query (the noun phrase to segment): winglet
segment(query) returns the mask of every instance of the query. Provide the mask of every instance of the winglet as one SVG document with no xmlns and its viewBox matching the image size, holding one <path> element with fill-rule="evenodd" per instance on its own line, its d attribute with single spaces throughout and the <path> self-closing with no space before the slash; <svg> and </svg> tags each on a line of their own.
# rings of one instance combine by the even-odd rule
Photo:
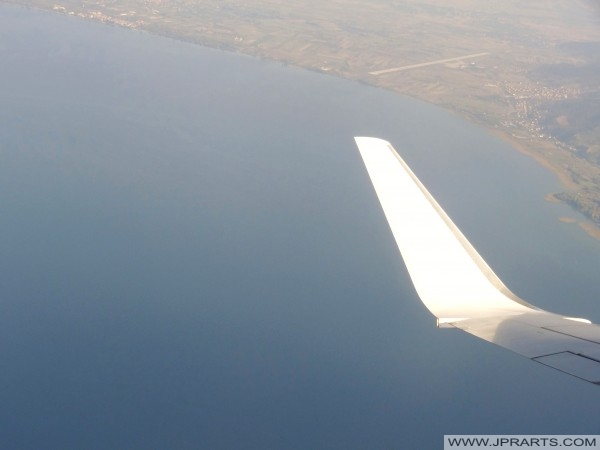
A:
<svg viewBox="0 0 600 450">
<path fill-rule="evenodd" d="M 438 328 L 456 327 L 476 336 L 516 352 L 535 361 L 593 383 L 600 384 L 600 327 L 582 319 L 573 319 L 542 310 L 520 299 L 507 288 L 473 247 L 390 144 L 384 140 L 366 137 L 356 137 L 355 139 L 373 185 L 417 293 L 427 308 L 436 316 Z"/>
<path fill-rule="evenodd" d="M 437 318 L 469 318 L 501 314 L 519 314 L 536 308 L 520 299 L 510 291 L 494 273 L 393 148 L 389 142 L 377 138 L 356 137 L 356 142 L 386 217 L 415 287 L 422 301 Z"/>
</svg>

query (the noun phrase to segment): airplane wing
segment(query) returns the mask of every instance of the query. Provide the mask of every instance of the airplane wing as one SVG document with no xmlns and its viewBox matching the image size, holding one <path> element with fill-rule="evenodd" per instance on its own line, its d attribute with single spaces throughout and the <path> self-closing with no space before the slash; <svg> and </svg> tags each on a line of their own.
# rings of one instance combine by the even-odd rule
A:
<svg viewBox="0 0 600 450">
<path fill-rule="evenodd" d="M 600 327 L 584 319 L 571 318 L 542 310 L 520 299 L 507 288 L 477 252 L 390 144 L 384 140 L 366 137 L 355 137 L 356 142 L 390 227 L 417 293 L 424 304 L 436 318 L 440 327 L 455 327 L 543 364 L 595 384 L 600 384 Z"/>
</svg>

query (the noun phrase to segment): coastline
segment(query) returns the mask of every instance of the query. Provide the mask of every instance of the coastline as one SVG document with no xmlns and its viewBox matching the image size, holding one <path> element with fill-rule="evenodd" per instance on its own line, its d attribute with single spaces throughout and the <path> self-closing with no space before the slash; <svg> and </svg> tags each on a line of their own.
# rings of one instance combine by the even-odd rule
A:
<svg viewBox="0 0 600 450">
<path fill-rule="evenodd" d="M 491 134 L 506 142 L 518 152 L 531 158 L 538 164 L 555 174 L 561 186 L 571 193 L 581 191 L 582 185 L 578 184 L 577 179 L 593 179 L 600 175 L 597 169 L 592 175 L 570 151 L 566 151 L 547 141 L 536 142 L 536 138 L 531 136 L 521 139 L 506 129 L 499 128 L 490 121 L 479 121 L 475 113 L 478 107 L 489 108 L 488 104 L 468 103 L 461 107 L 452 101 L 452 97 L 445 96 L 445 90 L 435 78 L 422 80 L 425 91 L 400 89 L 394 84 L 393 79 L 375 81 L 371 78 L 365 79 L 365 65 L 390 65 L 387 57 L 383 62 L 379 60 L 348 64 L 348 57 L 341 62 L 330 56 L 327 66 L 316 65 L 314 58 L 305 57 L 300 59 L 289 58 L 282 52 L 275 39 L 271 45 L 248 45 L 244 39 L 236 37 L 231 43 L 231 33 L 216 34 L 210 39 L 199 40 L 197 34 L 180 34 L 176 28 L 153 26 L 162 21 L 151 22 L 137 21 L 128 15 L 115 17 L 116 11 L 104 11 L 100 8 L 87 11 L 85 1 L 81 7 L 69 9 L 64 6 L 51 5 L 44 0 L 30 0 L 23 5 L 12 0 L 6 2 L 20 6 L 82 18 L 102 23 L 109 23 L 114 25 L 205 47 L 280 63 L 348 80 L 366 83 L 372 86 L 415 99 L 447 110 L 485 129 Z M 600 225 L 585 217 L 586 213 L 580 205 L 569 203 L 549 192 L 545 200 L 568 204 L 574 212 L 583 216 L 574 220 L 586 233 L 596 239 L 600 239 Z M 476 86 L 482 86 L 480 78 L 469 78 L 473 73 L 462 70 L 469 81 L 461 83 L 463 87 L 476 82 Z M 520 92 L 513 87 L 504 94 L 520 99 L 526 91 Z M 228 16 L 227 20 L 233 24 L 244 23 L 244 17 Z M 508 117 L 506 111 L 495 111 L 486 118 L 497 117 Z M 245 30 L 256 39 L 264 35 L 252 28 Z M 496 84 L 487 83 L 491 95 L 498 95 Z M 447 60 L 437 60 L 424 64 L 431 65 Z M 410 79 L 414 88 L 419 86 L 415 79 Z M 485 66 L 474 66 L 476 70 L 486 70 Z M 401 59 L 401 55 L 396 55 L 392 60 Z M 468 106 L 475 106 L 475 110 L 469 110 Z M 227 30 L 224 26 L 216 31 Z M 383 72 L 393 70 L 386 68 Z M 302 27 L 295 31 L 303 31 Z"/>
<path fill-rule="evenodd" d="M 555 165 L 541 154 L 533 149 L 526 143 L 513 136 L 508 133 L 498 129 L 486 127 L 490 133 L 508 143 L 513 148 L 520 153 L 529 157 L 541 166 L 550 171 L 557 177 L 559 184 L 567 190 L 575 190 L 578 186 L 573 181 L 569 173 L 564 169 Z M 600 227 L 588 219 L 566 218 L 562 217 L 558 219 L 565 224 L 575 224 L 591 237 L 600 241 Z M 545 197 L 545 201 L 556 203 L 564 203 L 554 197 L 554 193 L 549 192 Z M 580 214 L 577 210 L 572 210 L 578 214 Z"/>
<path fill-rule="evenodd" d="M 562 168 L 558 167 L 538 152 L 532 149 L 524 142 L 506 132 L 496 129 L 487 128 L 494 135 L 508 143 L 516 150 L 520 153 L 525 155 L 533 159 L 537 163 L 543 167 L 554 173 L 562 186 L 566 189 L 575 189 L 577 186 L 572 180 L 570 175 Z"/>
</svg>

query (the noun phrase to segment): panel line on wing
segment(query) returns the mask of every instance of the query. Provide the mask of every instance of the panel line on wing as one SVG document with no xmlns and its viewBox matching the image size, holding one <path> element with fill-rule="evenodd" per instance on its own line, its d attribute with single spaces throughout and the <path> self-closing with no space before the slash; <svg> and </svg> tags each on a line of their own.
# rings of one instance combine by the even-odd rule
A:
<svg viewBox="0 0 600 450">
<path fill-rule="evenodd" d="M 567 336 L 575 338 L 592 343 L 596 344 L 600 344 L 600 339 L 596 340 L 588 338 L 582 337 L 581 335 L 577 335 L 572 333 L 569 333 L 564 331 L 560 331 L 552 327 L 540 327 L 543 329 Z"/>
<path fill-rule="evenodd" d="M 532 359 L 537 362 L 592 383 L 596 384 L 600 384 L 600 362 L 594 359 L 583 356 L 569 351 L 565 351 L 545 356 L 537 357 Z"/>
</svg>

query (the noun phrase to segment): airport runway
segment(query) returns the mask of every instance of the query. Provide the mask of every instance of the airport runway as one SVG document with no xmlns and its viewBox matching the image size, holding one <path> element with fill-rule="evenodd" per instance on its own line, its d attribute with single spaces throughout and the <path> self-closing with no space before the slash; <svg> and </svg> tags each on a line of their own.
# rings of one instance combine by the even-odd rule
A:
<svg viewBox="0 0 600 450">
<path fill-rule="evenodd" d="M 370 75 L 377 76 L 389 73 L 406 70 L 428 66 L 433 65 L 440 64 L 468 59 L 489 55 L 488 51 L 483 53 L 480 53 L 445 59 L 422 63 L 392 68 L 377 71 L 369 72 Z"/>
</svg>

